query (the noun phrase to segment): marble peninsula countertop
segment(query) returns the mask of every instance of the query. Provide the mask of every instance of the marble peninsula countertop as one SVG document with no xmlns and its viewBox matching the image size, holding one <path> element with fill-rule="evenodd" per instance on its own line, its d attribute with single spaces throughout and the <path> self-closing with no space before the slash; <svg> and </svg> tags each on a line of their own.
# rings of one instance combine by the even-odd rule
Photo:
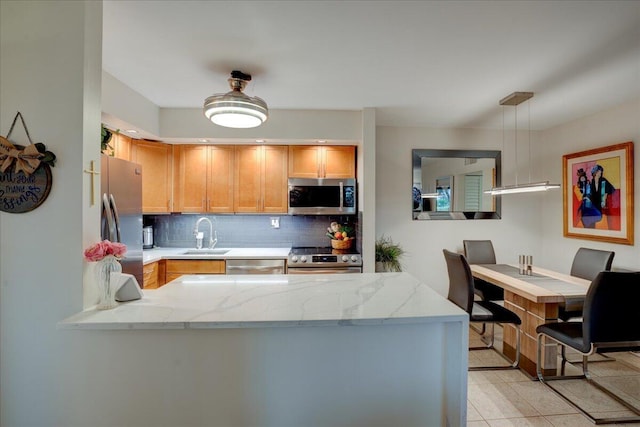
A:
<svg viewBox="0 0 640 427">
<path fill-rule="evenodd" d="M 468 321 L 468 315 L 434 290 L 411 275 L 404 273 L 391 273 L 280 275 L 185 275 L 157 289 L 144 290 L 143 299 L 122 303 L 114 309 L 102 311 L 89 308 L 58 323 L 59 329 L 183 329 L 321 326 L 374 325 L 458 321 Z"/>
<path fill-rule="evenodd" d="M 219 252 L 227 251 L 224 253 L 211 253 L 204 249 L 199 251 L 194 248 L 156 248 L 143 250 L 143 265 L 164 259 L 217 259 L 221 260 L 226 259 L 287 259 L 291 247 L 277 248 L 232 248 L 216 247 L 215 250 Z"/>
</svg>

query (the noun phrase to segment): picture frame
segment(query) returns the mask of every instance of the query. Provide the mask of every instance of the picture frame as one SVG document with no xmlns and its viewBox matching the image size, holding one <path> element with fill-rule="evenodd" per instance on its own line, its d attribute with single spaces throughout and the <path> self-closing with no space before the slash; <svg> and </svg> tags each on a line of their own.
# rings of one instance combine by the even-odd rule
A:
<svg viewBox="0 0 640 427">
<path fill-rule="evenodd" d="M 617 144 L 579 152 L 563 155 L 563 235 L 567 237 L 630 245 L 634 244 L 634 199 L 633 142 L 625 142 Z"/>
</svg>

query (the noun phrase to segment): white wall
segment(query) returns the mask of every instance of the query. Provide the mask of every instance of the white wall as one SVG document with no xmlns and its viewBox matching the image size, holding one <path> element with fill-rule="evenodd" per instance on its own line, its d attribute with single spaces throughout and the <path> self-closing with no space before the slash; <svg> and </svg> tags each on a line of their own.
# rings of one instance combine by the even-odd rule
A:
<svg viewBox="0 0 640 427">
<path fill-rule="evenodd" d="M 159 117 L 160 123 L 160 132 L 158 136 L 164 141 L 179 142 L 185 138 L 216 138 L 222 140 L 250 140 L 261 139 L 292 142 L 296 143 L 305 142 L 311 142 L 315 143 L 319 140 L 337 141 L 354 144 L 362 140 L 362 115 L 361 111 L 331 110 L 270 110 L 268 120 L 258 128 L 240 129 L 226 128 L 214 125 L 204 116 L 201 108 L 161 108 Z"/>
<path fill-rule="evenodd" d="M 134 127 L 151 135 L 160 135 L 160 127 L 159 120 L 160 108 L 143 96 L 122 83 L 110 74 L 106 72 L 102 71 L 102 94 L 101 105 L 103 116 L 103 121 L 115 129 L 125 130 Z"/>
<path fill-rule="evenodd" d="M 616 251 L 613 268 L 638 269 L 640 251 L 636 246 L 605 243 L 563 237 L 562 222 L 562 190 L 556 190 L 540 193 L 508 195 L 502 197 L 502 219 L 471 221 L 411 221 L 411 148 L 458 149 L 494 149 L 503 150 L 502 131 L 377 127 L 376 234 L 390 236 L 408 251 L 404 259 L 404 270 L 415 275 L 445 295 L 448 290 L 448 279 L 442 253 L 443 248 L 462 252 L 462 239 L 492 239 L 499 262 L 516 262 L 519 253 L 533 254 L 535 264 L 568 273 L 575 253 L 580 246 Z M 640 100 L 636 99 L 615 108 L 554 128 L 539 132 L 531 132 L 531 181 L 549 180 L 554 183 L 562 183 L 562 155 L 627 141 L 640 141 Z M 515 180 L 513 135 L 507 135 L 503 153 L 503 184 L 513 184 Z M 519 183 L 529 182 L 528 137 L 520 134 L 518 145 Z M 635 217 L 636 229 L 640 224 L 640 212 L 636 208 Z M 640 186 L 636 181 L 634 198 L 640 197 Z M 635 154 L 636 166 L 640 155 L 636 147 Z"/>
<path fill-rule="evenodd" d="M 640 195 L 640 185 L 637 178 L 640 173 L 640 146 L 637 145 L 640 140 L 640 97 L 617 107 L 547 130 L 543 132 L 541 144 L 544 149 L 538 151 L 539 159 L 534 162 L 541 165 L 545 175 L 557 183 L 562 183 L 562 155 L 629 141 L 634 141 L 635 188 L 634 200 L 636 200 L 634 220 L 636 230 L 640 229 L 640 211 L 638 202 Z M 572 257 L 580 246 L 584 246 L 599 249 L 612 250 L 616 253 L 613 263 L 613 268 L 640 269 L 640 252 L 638 244 L 640 234 L 636 231 L 635 245 L 631 246 L 563 237 L 562 213 L 562 192 L 557 192 L 549 199 L 541 211 L 542 226 L 540 236 L 542 247 L 541 263 L 550 268 L 569 273 Z"/>
<path fill-rule="evenodd" d="M 448 290 L 448 278 L 442 248 L 462 252 L 462 239 L 492 239 L 499 262 L 517 262 L 518 253 L 532 254 L 535 262 L 541 255 L 541 242 L 539 238 L 541 223 L 539 207 L 549 196 L 544 194 L 514 195 L 502 199 L 502 220 L 450 220 L 412 221 L 412 207 L 411 190 L 413 177 L 412 166 L 412 149 L 477 149 L 502 150 L 502 131 L 413 128 L 378 127 L 376 150 L 376 237 L 383 234 L 390 237 L 408 252 L 403 259 L 404 270 L 424 281 L 445 296 Z M 503 160 L 503 184 L 514 183 L 514 171 L 513 167 L 514 149 L 506 144 Z M 537 133 L 532 134 L 532 147 L 536 146 Z"/>
<path fill-rule="evenodd" d="M 84 381 L 82 367 L 75 355 L 87 346 L 67 334 L 56 331 L 56 322 L 83 308 L 83 247 L 98 238 L 99 209 L 89 207 L 89 177 L 82 172 L 91 158 L 99 161 L 100 91 L 102 7 L 100 2 L 1 1 L 0 7 L 0 129 L 6 133 L 17 110 L 22 112 L 34 142 L 43 142 L 57 157 L 56 167 L 52 168 L 53 183 L 50 195 L 39 208 L 21 215 L 0 212 L 0 425 L 8 426 L 64 425 L 59 416 L 73 406 L 68 391 L 67 378 Z M 29 143 L 23 130 L 13 132 L 12 140 L 20 145 Z"/>
</svg>

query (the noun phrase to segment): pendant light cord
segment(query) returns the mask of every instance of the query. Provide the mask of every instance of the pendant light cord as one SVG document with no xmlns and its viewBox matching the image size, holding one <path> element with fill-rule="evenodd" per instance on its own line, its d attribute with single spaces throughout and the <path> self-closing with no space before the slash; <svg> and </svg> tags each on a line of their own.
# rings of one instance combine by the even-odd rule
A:
<svg viewBox="0 0 640 427">
<path fill-rule="evenodd" d="M 502 154 L 504 158 L 505 148 L 505 107 L 506 106 L 502 105 Z M 503 185 L 502 182 L 501 185 Z M 494 185 L 495 187 L 495 182 Z"/>
<path fill-rule="evenodd" d="M 530 102 L 528 99 L 527 103 L 528 111 L 528 148 L 529 154 L 528 152 L 529 166 L 529 183 L 531 183 L 532 182 L 531 177 L 531 163 L 532 165 L 531 156 L 531 130 L 530 109 Z"/>
<path fill-rule="evenodd" d="M 518 183 L 518 142 L 517 127 L 518 129 L 517 122 L 517 110 L 518 108 L 516 104 L 515 109 L 514 119 L 515 129 L 515 184 L 517 187 Z"/>
</svg>

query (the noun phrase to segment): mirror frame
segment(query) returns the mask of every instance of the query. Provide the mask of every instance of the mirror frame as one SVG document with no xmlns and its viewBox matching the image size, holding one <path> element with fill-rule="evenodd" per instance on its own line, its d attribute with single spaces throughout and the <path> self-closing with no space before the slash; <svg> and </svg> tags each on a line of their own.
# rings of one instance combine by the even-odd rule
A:
<svg viewBox="0 0 640 427">
<path fill-rule="evenodd" d="M 421 160 L 423 157 L 438 158 L 493 158 L 495 162 L 495 187 L 501 186 L 501 151 L 495 150 L 459 150 L 437 149 L 412 149 L 412 184 L 414 170 L 421 167 Z M 416 212 L 412 212 L 412 219 L 420 221 L 427 220 L 455 220 L 484 219 L 501 219 L 501 196 L 495 196 L 495 211 L 460 211 L 446 212 L 428 211 L 431 218 L 416 218 Z"/>
</svg>

